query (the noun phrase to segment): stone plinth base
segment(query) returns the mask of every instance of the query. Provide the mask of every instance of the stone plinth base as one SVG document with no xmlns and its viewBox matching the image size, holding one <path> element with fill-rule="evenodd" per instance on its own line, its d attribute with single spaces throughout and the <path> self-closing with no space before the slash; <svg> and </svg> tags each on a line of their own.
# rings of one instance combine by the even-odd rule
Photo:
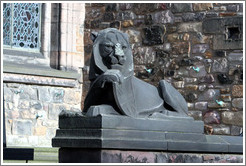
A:
<svg viewBox="0 0 246 166">
<path fill-rule="evenodd" d="M 59 153 L 59 162 L 62 163 L 243 163 L 243 155 L 233 154 L 216 154 L 194 153 L 179 153 L 169 152 L 147 151 L 140 151 L 118 150 L 94 149 L 72 148 L 60 148 Z"/>
<path fill-rule="evenodd" d="M 52 147 L 60 147 L 59 158 L 59 162 L 124 162 L 134 154 L 136 156 L 128 162 L 140 161 L 159 162 L 159 160 L 163 162 L 175 159 L 168 156 L 174 152 L 185 153 L 196 153 L 237 154 L 243 154 L 243 137 L 235 136 L 227 136 L 205 135 L 203 133 L 203 121 L 196 121 L 189 117 L 175 117 L 163 119 L 148 119 L 134 118 L 123 116 L 101 115 L 93 117 L 86 117 L 80 114 L 74 114 L 64 113 L 59 116 L 59 128 L 56 132 L 56 136 L 52 140 Z M 162 152 L 166 154 L 166 157 L 155 157 L 162 155 Z M 189 154 L 187 158 L 192 158 Z"/>
</svg>

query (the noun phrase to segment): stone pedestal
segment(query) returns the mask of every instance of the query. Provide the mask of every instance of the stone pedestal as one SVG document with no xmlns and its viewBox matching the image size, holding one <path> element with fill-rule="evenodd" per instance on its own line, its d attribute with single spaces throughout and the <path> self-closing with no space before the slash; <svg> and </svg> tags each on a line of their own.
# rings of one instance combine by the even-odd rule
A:
<svg viewBox="0 0 246 166">
<path fill-rule="evenodd" d="M 104 157 L 104 154 L 109 154 L 109 152 L 117 156 L 112 150 L 121 150 L 126 151 L 129 153 L 139 154 L 139 151 L 146 151 L 151 154 L 163 152 L 173 152 L 184 153 L 188 152 L 193 153 L 243 153 L 243 137 L 226 136 L 204 135 L 203 132 L 203 121 L 194 121 L 193 118 L 187 117 L 176 117 L 157 120 L 158 119 L 148 119 L 134 118 L 123 116 L 100 115 L 95 117 L 86 117 L 79 114 L 62 113 L 59 118 L 59 128 L 56 132 L 56 136 L 52 140 L 52 147 L 60 147 L 59 154 L 59 162 L 110 162 L 116 161 L 115 157 L 112 158 Z M 151 162 L 150 158 L 146 157 Z M 120 160 L 116 159 L 118 163 Z"/>
<path fill-rule="evenodd" d="M 60 148 L 59 153 L 59 162 L 62 163 L 243 163 L 243 155 L 235 154 L 223 154 L 193 153 L 169 152 L 157 151 L 143 151 L 123 150 L 101 149 L 95 149 L 73 148 Z"/>
</svg>

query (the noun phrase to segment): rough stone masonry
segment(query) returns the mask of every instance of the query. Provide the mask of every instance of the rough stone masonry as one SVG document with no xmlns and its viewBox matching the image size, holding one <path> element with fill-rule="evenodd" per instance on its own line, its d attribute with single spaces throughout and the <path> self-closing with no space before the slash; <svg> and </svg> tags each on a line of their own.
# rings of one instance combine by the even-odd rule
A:
<svg viewBox="0 0 246 166">
<path fill-rule="evenodd" d="M 147 4 L 141 3 L 137 4 L 133 3 L 92 3 L 86 5 L 85 35 L 84 39 L 85 45 L 85 65 L 89 66 L 89 61 L 92 48 L 92 43 L 89 37 L 92 31 L 98 31 L 105 28 L 112 27 L 117 28 L 130 35 L 130 41 L 133 52 L 135 68 L 135 76 L 154 85 L 158 83 L 159 80 L 164 79 L 172 84 L 185 98 L 188 103 L 189 111 L 189 115 L 198 120 L 203 120 L 205 123 L 205 132 L 208 134 L 239 135 L 242 131 L 243 121 L 243 79 L 242 24 L 243 4 L 239 3 L 158 3 Z M 84 96 L 89 86 L 88 75 L 88 71 L 84 71 Z"/>
</svg>

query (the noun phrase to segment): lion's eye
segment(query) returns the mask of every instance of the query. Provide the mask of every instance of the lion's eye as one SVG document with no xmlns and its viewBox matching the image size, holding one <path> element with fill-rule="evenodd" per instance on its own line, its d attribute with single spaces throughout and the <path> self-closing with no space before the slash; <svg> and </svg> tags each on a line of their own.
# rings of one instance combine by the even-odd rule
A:
<svg viewBox="0 0 246 166">
<path fill-rule="evenodd" d="M 113 48 L 113 46 L 109 44 L 105 44 L 105 48 L 109 50 L 112 50 Z"/>
<path fill-rule="evenodd" d="M 122 46 L 122 49 L 126 49 L 127 47 L 126 46 Z"/>
</svg>

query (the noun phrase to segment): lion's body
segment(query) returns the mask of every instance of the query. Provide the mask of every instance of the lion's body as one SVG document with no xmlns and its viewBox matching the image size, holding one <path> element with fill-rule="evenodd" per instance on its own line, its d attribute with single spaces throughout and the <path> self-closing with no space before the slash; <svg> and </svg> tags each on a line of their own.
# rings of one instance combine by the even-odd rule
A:
<svg viewBox="0 0 246 166">
<path fill-rule="evenodd" d="M 94 45 L 93 46 L 93 52 L 91 60 L 90 71 L 89 77 L 91 81 L 91 86 L 89 91 L 85 100 L 83 112 L 87 112 L 91 106 L 103 107 L 107 105 L 111 106 L 118 114 L 125 115 L 132 117 L 148 117 L 155 113 L 160 113 L 168 115 L 168 112 L 176 112 L 182 116 L 186 114 L 188 109 L 185 101 L 181 94 L 170 85 L 166 81 L 162 80 L 158 88 L 140 80 L 134 76 L 133 67 L 133 59 L 128 37 L 127 35 L 115 29 L 110 28 L 100 31 L 98 34 L 93 36 Z"/>
</svg>

